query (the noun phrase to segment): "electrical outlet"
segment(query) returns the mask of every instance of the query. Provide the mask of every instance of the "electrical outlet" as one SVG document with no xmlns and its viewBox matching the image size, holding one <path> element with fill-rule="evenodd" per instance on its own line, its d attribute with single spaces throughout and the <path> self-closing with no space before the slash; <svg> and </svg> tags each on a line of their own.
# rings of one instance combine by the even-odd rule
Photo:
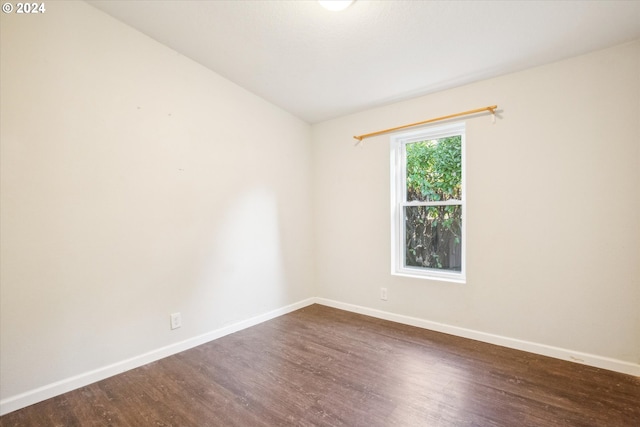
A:
<svg viewBox="0 0 640 427">
<path fill-rule="evenodd" d="M 380 288 L 380 299 L 386 301 L 387 299 L 387 288 Z"/>
<path fill-rule="evenodd" d="M 170 325 L 172 330 L 176 329 L 181 327 L 181 315 L 178 311 L 177 313 L 172 313 L 170 316 Z"/>
</svg>

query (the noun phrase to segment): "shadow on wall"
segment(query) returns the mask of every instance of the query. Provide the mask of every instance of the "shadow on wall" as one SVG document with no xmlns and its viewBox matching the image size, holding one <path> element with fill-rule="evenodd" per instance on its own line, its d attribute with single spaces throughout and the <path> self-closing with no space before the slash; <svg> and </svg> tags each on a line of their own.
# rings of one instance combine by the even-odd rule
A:
<svg viewBox="0 0 640 427">
<path fill-rule="evenodd" d="M 286 300 L 286 285 L 277 199 L 274 193 L 266 189 L 257 188 L 249 191 L 229 202 L 228 206 L 219 223 L 213 241 L 209 242 L 209 252 L 198 278 L 198 282 L 207 294 L 203 298 L 223 303 L 225 314 L 224 323 L 236 321 L 265 311 Z"/>
</svg>

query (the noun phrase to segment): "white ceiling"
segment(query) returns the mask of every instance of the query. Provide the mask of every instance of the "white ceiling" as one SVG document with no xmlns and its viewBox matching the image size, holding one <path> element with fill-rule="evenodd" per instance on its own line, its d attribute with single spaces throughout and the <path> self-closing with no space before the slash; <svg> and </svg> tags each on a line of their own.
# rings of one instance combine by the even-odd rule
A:
<svg viewBox="0 0 640 427">
<path fill-rule="evenodd" d="M 315 1 L 256 1 L 148 1 L 88 1 L 94 6 L 308 122 L 313 123 L 396 101 L 547 63 L 640 38 L 640 1 L 376 1 L 358 0 L 343 12 L 331 12 L 324 9 Z"/>
</svg>

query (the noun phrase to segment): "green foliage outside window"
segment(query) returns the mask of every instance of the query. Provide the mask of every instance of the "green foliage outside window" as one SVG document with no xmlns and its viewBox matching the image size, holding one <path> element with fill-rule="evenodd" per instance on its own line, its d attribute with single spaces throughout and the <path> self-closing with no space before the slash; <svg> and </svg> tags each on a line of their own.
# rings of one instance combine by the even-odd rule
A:
<svg viewBox="0 0 640 427">
<path fill-rule="evenodd" d="M 460 271 L 461 267 L 461 231 L 462 205 L 452 205 L 426 206 L 405 206 L 406 265 L 410 266 Z M 461 200 L 462 190 L 462 172 L 461 135 L 406 144 L 406 187 L 407 201 L 436 202 Z"/>
</svg>

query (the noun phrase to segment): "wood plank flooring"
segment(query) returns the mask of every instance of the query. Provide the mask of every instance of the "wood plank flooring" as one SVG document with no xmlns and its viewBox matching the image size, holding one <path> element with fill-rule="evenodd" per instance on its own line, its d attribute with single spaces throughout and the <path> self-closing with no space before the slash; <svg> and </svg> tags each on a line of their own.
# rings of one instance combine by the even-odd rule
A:
<svg viewBox="0 0 640 427">
<path fill-rule="evenodd" d="M 0 426 L 411 426 L 590 426 L 627 427 L 640 426 L 640 378 L 425 330 L 317 305 L 313 305 L 187 351 L 0 417 Z"/>
</svg>

